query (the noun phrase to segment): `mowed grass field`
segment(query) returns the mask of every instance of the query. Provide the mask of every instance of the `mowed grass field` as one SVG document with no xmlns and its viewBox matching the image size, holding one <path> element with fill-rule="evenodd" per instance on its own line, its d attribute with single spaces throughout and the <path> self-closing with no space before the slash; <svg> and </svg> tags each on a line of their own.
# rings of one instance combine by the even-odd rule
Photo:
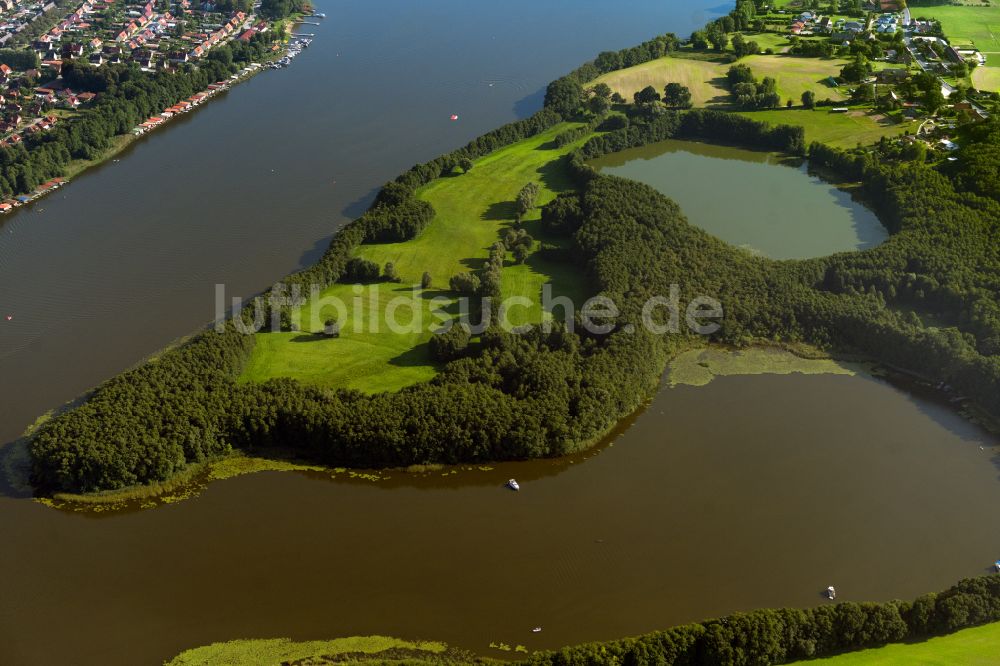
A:
<svg viewBox="0 0 1000 666">
<path fill-rule="evenodd" d="M 973 84 L 979 89 L 993 91 L 1000 91 L 1000 5 L 995 3 L 990 6 L 984 6 L 976 4 L 931 6 L 922 6 L 911 8 L 914 16 L 933 18 L 940 21 L 944 33 L 955 47 L 974 47 L 987 55 L 987 66 L 975 68 L 972 75 Z"/>
<path fill-rule="evenodd" d="M 941 23 L 943 31 L 951 43 L 957 47 L 974 46 L 984 52 L 1000 53 L 1000 5 L 992 4 L 991 6 L 973 5 L 949 5 L 912 7 L 911 12 L 915 18 L 921 17 L 938 19 Z"/>
<path fill-rule="evenodd" d="M 847 114 L 830 112 L 826 109 L 807 110 L 800 108 L 788 110 L 774 110 L 739 112 L 744 116 L 757 120 L 761 120 L 775 124 L 785 124 L 805 127 L 807 143 L 817 141 L 841 148 L 854 148 L 859 142 L 866 145 L 877 141 L 883 136 L 894 136 L 903 134 L 909 125 L 904 124 L 896 124 L 876 114 L 871 114 L 867 111 L 853 111 Z"/>
<path fill-rule="evenodd" d="M 802 666 L 808 665 L 825 666 L 951 666 L 960 664 L 964 666 L 991 666 L 1000 662 L 1000 622 L 963 630 L 947 636 L 933 638 L 920 643 L 890 645 L 882 648 L 859 651 L 834 657 L 798 662 Z"/>
<path fill-rule="evenodd" d="M 682 84 L 690 89 L 694 106 L 699 107 L 726 103 L 728 95 L 725 85 L 725 70 L 719 63 L 701 60 L 665 57 L 628 68 L 607 73 L 596 79 L 591 85 L 606 83 L 612 90 L 621 94 L 630 102 L 635 93 L 650 85 L 657 89 L 661 94 L 667 83 L 674 82 Z"/>
<path fill-rule="evenodd" d="M 980 90 L 995 92 L 1000 92 L 1000 65 L 996 66 L 988 66 L 978 67 L 973 71 L 972 76 L 973 85 Z M 996 60 L 1000 60 L 1000 55 L 998 55 Z"/>
<path fill-rule="evenodd" d="M 636 66 L 602 75 L 594 83 L 603 82 L 630 101 L 634 93 L 650 85 L 662 92 L 667 83 L 676 82 L 686 86 L 691 90 L 693 104 L 698 107 L 729 105 L 730 96 L 726 81 L 726 74 L 732 65 L 723 63 L 693 59 L 665 57 Z M 843 100 L 847 94 L 824 83 L 829 76 L 838 76 L 846 61 L 837 59 L 806 58 L 778 55 L 756 55 L 743 58 L 738 62 L 748 65 L 759 80 L 769 76 L 775 78 L 783 104 L 788 98 L 799 104 L 803 91 L 812 90 L 821 99 Z"/>
<path fill-rule="evenodd" d="M 513 222 L 515 196 L 526 183 L 535 181 L 541 189 L 537 202 L 539 208 L 571 185 L 559 162 L 559 158 L 586 140 L 555 149 L 554 136 L 578 124 L 562 124 L 546 132 L 479 159 L 470 172 L 435 180 L 417 191 L 417 196 L 433 204 L 437 215 L 417 238 L 403 243 L 362 245 L 355 254 L 381 265 L 393 261 L 402 281 L 398 283 L 378 283 L 361 288 L 337 283 L 321 293 L 323 300 L 345 304 L 342 312 L 329 305 L 314 313 L 308 305 L 299 310 L 300 332 L 258 333 L 254 353 L 243 374 L 243 381 L 260 381 L 289 376 L 314 385 L 378 392 L 395 390 L 432 378 L 437 371 L 427 349 L 433 330 L 458 312 L 457 302 L 447 290 L 449 279 L 455 274 L 480 268 L 490 247 Z M 521 266 L 509 262 L 502 272 L 503 297 L 524 296 L 534 304 L 528 308 L 512 308 L 509 321 L 514 325 L 541 321 L 542 311 L 540 301 L 543 284 L 551 281 L 554 294 L 581 298 L 586 290 L 585 281 L 570 268 L 546 259 L 536 252 Z M 341 337 L 329 340 L 322 335 L 323 321 L 334 312 L 341 327 Z M 541 213 L 536 207 L 522 223 L 536 239 L 536 248 L 541 238 L 538 220 Z M 384 315 L 391 308 L 407 330 L 391 330 Z M 425 271 L 432 275 L 432 287 L 424 291 L 417 288 Z"/>
</svg>

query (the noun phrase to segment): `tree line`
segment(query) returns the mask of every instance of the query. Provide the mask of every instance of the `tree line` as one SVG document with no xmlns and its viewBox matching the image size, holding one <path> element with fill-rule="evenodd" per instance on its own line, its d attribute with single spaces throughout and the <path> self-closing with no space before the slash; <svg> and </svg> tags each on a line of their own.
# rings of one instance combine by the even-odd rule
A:
<svg viewBox="0 0 1000 666">
<path fill-rule="evenodd" d="M 761 664 L 781 664 L 906 641 L 914 641 L 1000 620 L 1000 576 L 984 576 L 964 580 L 940 593 L 925 594 L 911 601 L 892 601 L 880 603 L 845 602 L 808 609 L 763 609 L 681 626 L 632 638 L 586 644 L 535 654 L 521 663 L 527 666 L 568 666 L 590 664 L 661 664 L 665 666 L 749 666 Z"/>
</svg>

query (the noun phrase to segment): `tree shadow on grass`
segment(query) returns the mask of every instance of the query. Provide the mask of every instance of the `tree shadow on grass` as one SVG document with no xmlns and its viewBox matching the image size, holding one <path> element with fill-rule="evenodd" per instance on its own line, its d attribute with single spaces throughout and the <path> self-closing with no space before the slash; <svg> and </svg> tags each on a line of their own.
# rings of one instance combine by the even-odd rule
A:
<svg viewBox="0 0 1000 666">
<path fill-rule="evenodd" d="M 494 221 L 513 220 L 516 216 L 516 204 L 512 201 L 503 201 L 490 204 L 481 216 L 481 219 Z"/>
<path fill-rule="evenodd" d="M 555 150 L 560 147 L 557 142 L 553 139 L 537 146 L 535 150 L 545 151 L 548 150 Z"/>
<path fill-rule="evenodd" d="M 465 258 L 460 261 L 461 265 L 471 271 L 476 271 L 481 269 L 485 266 L 486 258 Z"/>
<path fill-rule="evenodd" d="M 290 342 L 299 343 L 303 343 L 316 342 L 324 340 L 337 339 L 322 333 L 311 333 L 305 332 L 290 339 Z"/>
<path fill-rule="evenodd" d="M 725 77 L 717 77 L 709 80 L 707 83 L 720 91 L 720 94 L 710 98 L 706 102 L 707 105 L 727 105 L 731 103 L 731 95 L 727 92 L 728 86 L 728 79 Z"/>
<path fill-rule="evenodd" d="M 567 158 L 565 157 L 548 162 L 537 169 L 541 181 L 543 185 L 554 192 L 562 192 L 572 188 L 572 183 L 567 172 L 564 160 Z"/>
<path fill-rule="evenodd" d="M 389 364 L 396 367 L 400 367 L 439 366 L 432 359 L 430 355 L 430 348 L 429 343 L 422 343 L 396 356 L 389 360 Z"/>
</svg>

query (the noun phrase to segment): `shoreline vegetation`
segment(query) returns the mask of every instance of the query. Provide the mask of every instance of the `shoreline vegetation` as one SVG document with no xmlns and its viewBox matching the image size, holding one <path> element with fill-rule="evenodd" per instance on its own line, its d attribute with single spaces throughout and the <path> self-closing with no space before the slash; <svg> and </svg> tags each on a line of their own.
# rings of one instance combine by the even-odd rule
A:
<svg viewBox="0 0 1000 666">
<path fill-rule="evenodd" d="M 907 664 L 990 663 L 1000 646 L 1000 576 L 992 575 L 966 579 L 941 592 L 925 594 L 911 601 L 865 602 L 841 601 L 805 609 L 761 609 L 679 626 L 633 637 L 533 652 L 529 656 L 524 645 L 492 644 L 520 661 L 500 661 L 450 649 L 443 643 L 409 642 L 381 637 L 346 638 L 329 641 L 294 642 L 287 639 L 227 641 L 189 650 L 166 662 L 166 666 L 192 666 L 222 663 L 238 666 L 277 666 L 281 664 L 354 663 L 363 662 L 425 664 L 466 664 L 513 663 L 519 666 L 565 666 L 571 664 L 651 664 L 699 666 L 726 664 L 866 664 Z"/>
<path fill-rule="evenodd" d="M 261 472 L 303 472 L 319 474 L 332 479 L 352 479 L 376 482 L 389 474 L 470 473 L 489 468 L 465 464 L 453 465 L 432 464 L 374 470 L 360 470 L 317 464 L 296 456 L 294 450 L 256 451 L 254 456 L 237 450 L 223 457 L 192 464 L 166 481 L 92 493 L 57 492 L 48 497 L 36 497 L 35 501 L 59 510 L 74 511 L 113 512 L 153 508 L 197 497 L 213 482 Z M 688 386 L 704 386 L 717 377 L 740 375 L 785 374 L 855 374 L 868 371 L 866 365 L 852 358 L 837 359 L 822 351 L 805 345 L 777 345 L 763 340 L 760 345 L 738 350 L 719 346 L 695 346 L 681 350 L 668 361 L 661 387 Z M 616 438 L 620 420 L 584 446 L 583 450 L 598 448 Z M 623 420 L 641 415 L 656 394 L 655 388 L 648 400 Z M 7 469 L 8 478 L 15 473 Z"/>
<path fill-rule="evenodd" d="M 601 448 L 615 439 L 620 424 L 641 415 L 659 391 L 665 388 L 706 386 L 719 377 L 793 374 L 808 375 L 832 374 L 847 376 L 865 375 L 889 380 L 909 390 L 919 386 L 935 399 L 947 404 L 949 396 L 927 378 L 915 375 L 901 368 L 880 365 L 869 359 L 849 354 L 835 354 L 801 343 L 778 343 L 761 339 L 748 347 L 736 348 L 720 345 L 696 345 L 680 349 L 668 359 L 660 384 L 639 407 L 582 448 L 587 449 Z M 92 493 L 59 492 L 33 498 L 37 502 L 62 511 L 102 513 L 150 509 L 198 497 L 214 482 L 262 472 L 300 472 L 316 474 L 332 480 L 352 479 L 373 482 L 399 475 L 473 473 L 493 468 L 467 464 L 449 465 L 434 464 L 367 470 L 317 464 L 296 455 L 293 449 L 259 451 L 253 455 L 237 450 L 219 458 L 191 464 L 166 481 Z M 5 470 L 8 485 L 15 483 L 18 488 L 30 489 L 26 471 L 30 465 L 26 448 Z M 1000 425 L 988 415 L 967 406 L 958 412 L 968 420 L 993 433 L 1000 432 Z M 25 448 L 30 429 L 17 445 Z M 43 417 L 31 429 L 38 427 L 47 417 Z"/>
<path fill-rule="evenodd" d="M 380 663 L 413 663 L 426 659 L 432 659 L 434 663 L 467 663 L 475 659 L 471 655 L 448 647 L 445 643 L 428 641 L 409 641 L 381 636 L 366 636 L 312 641 L 293 641 L 289 639 L 255 639 L 230 641 L 187 650 L 166 662 L 164 666 L 214 666 L 222 663 L 231 666 L 255 666 L 291 664 L 317 664 L 348 663 L 358 661 L 376 661 Z"/>
</svg>

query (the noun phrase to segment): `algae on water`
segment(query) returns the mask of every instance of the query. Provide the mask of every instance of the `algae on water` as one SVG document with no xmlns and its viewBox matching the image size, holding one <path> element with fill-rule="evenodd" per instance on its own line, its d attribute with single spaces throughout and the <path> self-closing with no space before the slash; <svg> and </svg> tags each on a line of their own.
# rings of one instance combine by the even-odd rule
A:
<svg viewBox="0 0 1000 666">
<path fill-rule="evenodd" d="M 860 368 L 856 365 L 831 359 L 806 359 L 780 348 L 754 347 L 745 350 L 733 351 L 712 348 L 694 350 L 682 353 L 675 357 L 668 366 L 667 383 L 670 387 L 682 385 L 703 387 L 719 376 L 771 374 L 827 374 L 856 375 Z"/>
</svg>

